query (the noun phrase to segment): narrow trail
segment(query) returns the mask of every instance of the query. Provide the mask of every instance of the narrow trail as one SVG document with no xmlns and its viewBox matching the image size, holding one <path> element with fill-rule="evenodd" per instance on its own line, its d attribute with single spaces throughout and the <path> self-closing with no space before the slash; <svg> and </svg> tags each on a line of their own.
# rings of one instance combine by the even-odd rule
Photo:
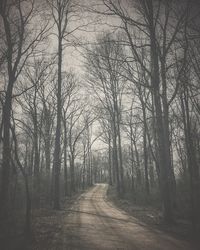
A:
<svg viewBox="0 0 200 250">
<path fill-rule="evenodd" d="M 107 201 L 106 195 L 108 186 L 105 184 L 97 184 L 87 192 L 81 195 L 64 219 L 63 250 L 107 250 L 105 249 L 128 250 L 193 250 L 192 246 L 190 246 L 188 242 L 178 240 L 158 230 L 152 229 L 146 226 L 133 217 L 115 207 L 111 202 Z"/>
</svg>

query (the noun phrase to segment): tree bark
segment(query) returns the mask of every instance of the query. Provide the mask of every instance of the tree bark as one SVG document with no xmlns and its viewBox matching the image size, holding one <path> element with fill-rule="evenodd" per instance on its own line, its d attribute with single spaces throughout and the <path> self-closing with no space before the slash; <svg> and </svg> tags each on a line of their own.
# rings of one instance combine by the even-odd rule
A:
<svg viewBox="0 0 200 250">
<path fill-rule="evenodd" d="M 112 181 L 112 154 L 111 141 L 111 137 L 109 133 L 108 144 L 108 153 L 109 155 L 108 156 L 109 160 L 108 165 L 109 179 L 109 184 L 112 185 L 113 184 Z"/>
<path fill-rule="evenodd" d="M 58 44 L 58 73 L 57 92 L 57 121 L 56 130 L 55 143 L 53 169 L 54 167 L 54 192 L 53 203 L 54 209 L 60 209 L 60 177 L 61 161 L 60 157 L 61 145 L 60 136 L 61 138 L 61 123 L 62 109 L 61 105 L 62 105 L 61 91 L 62 79 L 62 44 L 61 27 L 61 23 L 60 23 L 59 27 Z M 61 21 L 59 17 L 59 22 L 61 22 Z"/>
</svg>

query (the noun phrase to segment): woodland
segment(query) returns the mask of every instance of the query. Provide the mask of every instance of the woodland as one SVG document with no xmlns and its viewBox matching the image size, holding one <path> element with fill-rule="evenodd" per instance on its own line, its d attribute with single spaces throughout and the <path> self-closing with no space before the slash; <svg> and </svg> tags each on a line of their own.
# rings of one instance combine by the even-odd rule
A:
<svg viewBox="0 0 200 250">
<path fill-rule="evenodd" d="M 8 242 L 20 237 L 28 243 L 34 233 L 33 226 L 35 215 L 38 211 L 62 210 L 66 201 L 97 183 L 107 183 L 115 190 L 117 198 L 129 200 L 138 205 L 155 207 L 160 210 L 160 218 L 162 222 L 169 225 L 183 220 L 189 224 L 194 235 L 200 236 L 200 2 L 193 0 L 91 0 L 39 0 L 0 0 L 0 242 L 0 248 L 6 250 Z"/>
</svg>

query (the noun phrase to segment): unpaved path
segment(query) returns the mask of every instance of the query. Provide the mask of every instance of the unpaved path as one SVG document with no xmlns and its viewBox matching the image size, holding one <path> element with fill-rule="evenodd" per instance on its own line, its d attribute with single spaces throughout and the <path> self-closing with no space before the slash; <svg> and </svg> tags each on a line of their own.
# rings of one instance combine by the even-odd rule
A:
<svg viewBox="0 0 200 250">
<path fill-rule="evenodd" d="M 163 233 L 163 232 L 156 230 L 150 228 L 140 222 L 135 218 L 130 216 L 124 212 L 115 207 L 111 202 L 107 201 L 106 194 L 108 186 L 105 184 L 97 184 L 92 188 L 81 196 L 70 210 L 68 214 L 64 219 L 64 231 L 63 250 L 102 250 L 106 249 L 127 250 L 192 250 L 196 248 L 190 246 L 188 242 L 181 241 Z"/>
</svg>

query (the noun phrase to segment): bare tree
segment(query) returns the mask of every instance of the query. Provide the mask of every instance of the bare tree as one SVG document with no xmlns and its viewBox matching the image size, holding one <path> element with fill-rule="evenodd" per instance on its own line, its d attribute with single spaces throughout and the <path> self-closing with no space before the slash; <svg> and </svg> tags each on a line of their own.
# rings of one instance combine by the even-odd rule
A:
<svg viewBox="0 0 200 250">
<path fill-rule="evenodd" d="M 8 195 L 10 183 L 11 158 L 10 131 L 11 120 L 12 100 L 13 90 L 15 86 L 17 80 L 23 68 L 31 54 L 39 43 L 44 37 L 48 24 L 46 23 L 39 29 L 32 35 L 28 34 L 31 26 L 31 22 L 35 16 L 35 1 L 6 1 L 2 0 L 0 4 L 0 16 L 3 29 L 2 30 L 5 38 L 3 44 L 4 51 L 5 55 L 5 62 L 7 69 L 6 86 L 5 95 L 5 99 L 3 105 L 3 150 L 3 154 L 1 190 L 1 217 L 5 219 L 5 215 L 8 211 L 9 195 Z"/>
<path fill-rule="evenodd" d="M 112 130 L 113 148 L 113 165 L 115 166 L 116 180 L 118 192 L 119 194 L 123 195 L 123 191 L 124 187 L 123 182 L 123 165 L 122 161 L 121 140 L 121 133 L 120 128 L 122 103 L 122 99 L 125 80 L 120 78 L 120 72 L 124 69 L 122 68 L 123 60 L 123 50 L 119 43 L 115 41 L 113 37 L 108 34 L 98 40 L 99 45 L 88 51 L 87 55 L 87 59 L 86 66 L 89 73 L 89 83 L 102 105 L 109 113 Z"/>
<path fill-rule="evenodd" d="M 176 39 L 182 37 L 184 40 L 184 28 L 187 22 L 187 4 L 183 4 L 178 9 L 176 4 L 172 1 L 165 3 L 161 1 L 133 1 L 131 6 L 137 9 L 137 16 L 133 16 L 128 10 L 126 5 L 119 1 L 110 0 L 108 1 L 102 1 L 107 11 L 103 13 L 103 12 L 97 10 L 96 12 L 108 15 L 114 15 L 119 17 L 122 22 L 122 27 L 127 37 L 128 44 L 125 42 L 130 49 L 133 57 L 140 65 L 150 79 L 150 85 L 145 87 L 150 87 L 153 98 L 153 102 L 155 113 L 155 121 L 157 137 L 159 162 L 161 177 L 161 186 L 164 209 L 164 217 L 168 222 L 173 221 L 174 191 L 175 188 L 174 175 L 171 159 L 170 144 L 169 117 L 169 106 L 174 99 L 177 93 L 178 85 L 175 87 L 173 92 L 171 93 L 166 81 L 166 72 L 171 68 L 167 56 L 169 56 L 173 45 L 176 44 Z M 179 78 L 185 66 L 184 59 L 186 55 L 187 47 L 186 45 L 183 50 L 182 63 L 176 76 L 174 77 Z M 142 49 L 146 49 L 148 53 L 144 62 L 140 52 Z M 139 37 L 135 36 L 138 31 Z M 172 21 L 175 24 L 172 26 Z"/>
<path fill-rule="evenodd" d="M 58 64 L 57 65 L 58 69 L 57 70 L 57 117 L 56 133 L 55 140 L 54 157 L 53 166 L 54 188 L 54 206 L 55 210 L 60 208 L 60 180 L 61 158 L 61 132 L 62 110 L 62 72 L 63 50 L 63 43 L 71 32 L 68 27 L 72 17 L 75 15 L 74 5 L 72 0 L 62 0 L 56 1 L 52 0 L 48 0 L 47 2 L 50 8 L 53 19 L 56 27 L 57 47 Z"/>
</svg>

